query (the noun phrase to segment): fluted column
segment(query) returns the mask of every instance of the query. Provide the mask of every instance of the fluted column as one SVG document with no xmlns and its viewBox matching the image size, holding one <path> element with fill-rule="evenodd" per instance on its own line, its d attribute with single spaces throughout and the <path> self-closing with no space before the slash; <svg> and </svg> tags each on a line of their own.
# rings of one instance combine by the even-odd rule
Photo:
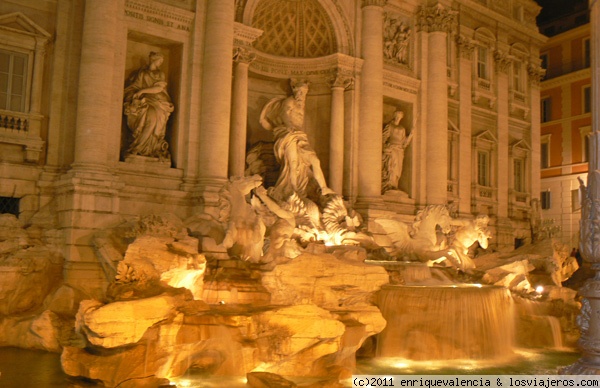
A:
<svg viewBox="0 0 600 388">
<path fill-rule="evenodd" d="M 112 84 L 114 68 L 114 52 L 116 33 L 119 29 L 117 23 L 119 19 L 118 15 L 123 12 L 119 0 L 86 0 L 85 7 L 77 102 L 74 167 L 98 170 L 105 170 L 107 161 L 107 135 L 112 132 L 106 127 L 111 121 L 111 111 L 105 107 L 112 106 Z"/>
<path fill-rule="evenodd" d="M 229 176 L 244 176 L 246 150 L 248 98 L 248 70 L 250 62 L 255 59 L 255 54 L 244 48 L 236 48 L 234 55 L 233 86 L 232 91 L 231 128 L 229 151 Z"/>
<path fill-rule="evenodd" d="M 421 9 L 419 15 L 419 24 L 421 29 L 428 32 L 427 79 L 426 89 L 427 97 L 427 113 L 426 132 L 427 140 L 426 163 L 426 198 L 427 204 L 447 204 L 447 175 L 448 153 L 448 103 L 447 90 L 448 86 L 447 77 L 447 32 L 452 26 L 455 21 L 455 14 L 438 3 L 434 6 Z"/>
<path fill-rule="evenodd" d="M 457 41 L 460 56 L 459 87 L 460 104 L 459 105 L 459 126 L 460 130 L 459 139 L 459 147 L 460 151 L 459 156 L 459 214 L 466 217 L 471 214 L 472 180 L 472 118 L 471 114 L 472 106 L 472 68 L 473 54 L 475 46 L 473 41 L 469 38 L 464 36 L 458 36 Z"/>
<path fill-rule="evenodd" d="M 531 99 L 530 104 L 530 119 L 532 128 L 531 133 L 531 146 L 532 160 L 535 161 L 540 160 L 541 154 L 541 140 L 540 138 L 541 116 L 540 109 L 536 108 L 540 106 L 540 83 L 545 74 L 546 70 L 542 68 L 537 62 L 536 64 L 529 64 L 528 69 L 528 75 Z M 531 166 L 531 194 L 532 198 L 539 198 L 541 189 L 540 184 L 541 168 L 540 163 L 533 162 Z M 540 59 L 536 58 L 536 62 Z"/>
<path fill-rule="evenodd" d="M 331 113 L 330 136 L 329 184 L 329 187 L 337 193 L 341 195 L 343 191 L 344 165 L 344 152 L 345 114 L 344 105 L 345 103 L 344 92 L 353 80 L 338 73 L 331 81 Z"/>
<path fill-rule="evenodd" d="M 500 219 L 508 217 L 509 190 L 510 182 L 510 173 L 513 169 L 509 167 L 511 162 L 509 151 L 509 85 L 508 72 L 511 63 L 506 53 L 497 49 L 494 53 L 497 85 L 497 135 L 498 139 L 497 146 L 497 183 L 496 181 L 497 193 L 498 211 L 497 215 Z M 505 241 L 496 242 L 500 244 L 506 243 Z M 512 231 L 510 231 L 510 238 L 512 241 Z"/>
<path fill-rule="evenodd" d="M 232 83 L 232 58 L 234 31 L 234 1 L 226 0 L 207 0 L 207 4 L 205 28 L 201 107 L 199 153 L 199 178 L 201 186 L 205 188 L 219 186 L 227 179 L 228 167 Z"/>
<path fill-rule="evenodd" d="M 387 0 L 362 0 L 362 56 L 364 60 L 362 69 L 360 91 L 360 105 L 358 163 L 358 202 L 368 203 L 381 196 L 381 165 L 382 143 L 383 107 L 383 8 Z"/>
</svg>

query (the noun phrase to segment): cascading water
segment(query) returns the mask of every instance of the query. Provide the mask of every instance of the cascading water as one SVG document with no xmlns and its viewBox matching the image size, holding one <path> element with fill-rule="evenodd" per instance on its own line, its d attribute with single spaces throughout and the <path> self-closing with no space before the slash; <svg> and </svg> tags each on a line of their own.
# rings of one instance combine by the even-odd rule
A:
<svg viewBox="0 0 600 388">
<path fill-rule="evenodd" d="M 446 286 L 410 286 L 388 285 L 381 288 L 379 299 L 379 306 L 387 323 L 385 330 L 377 337 L 377 357 L 399 357 L 412 360 L 451 360 L 455 359 L 494 360 L 509 358 L 513 355 L 514 341 L 514 309 L 512 296 L 507 288 L 492 286 L 466 285 Z"/>
</svg>

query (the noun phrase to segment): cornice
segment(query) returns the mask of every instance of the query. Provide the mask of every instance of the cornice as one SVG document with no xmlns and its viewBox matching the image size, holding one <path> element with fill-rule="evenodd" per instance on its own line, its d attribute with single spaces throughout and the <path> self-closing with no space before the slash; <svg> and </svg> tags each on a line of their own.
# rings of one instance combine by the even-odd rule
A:
<svg viewBox="0 0 600 388">
<path fill-rule="evenodd" d="M 369 6 L 374 6 L 383 7 L 387 4 L 387 0 L 362 0 L 361 5 L 363 8 Z"/>
<path fill-rule="evenodd" d="M 548 80 L 544 80 L 540 82 L 540 86 L 541 90 L 543 90 L 558 87 L 582 80 L 591 78 L 591 72 L 590 68 L 586 68 L 581 70 L 559 76 Z"/>
<path fill-rule="evenodd" d="M 421 82 L 419 79 L 400 73 L 391 70 L 385 69 L 383 71 L 383 83 L 384 87 L 388 87 L 392 89 L 400 90 L 412 94 L 417 94 L 420 88 Z"/>
<path fill-rule="evenodd" d="M 250 71 L 262 75 L 279 78 L 310 77 L 324 77 L 328 79 L 337 75 L 352 77 L 360 73 L 363 63 L 362 59 L 339 53 L 333 54 L 325 57 L 311 58 L 291 58 L 275 56 L 261 52 L 256 52 L 256 59 L 250 65 Z"/>
<path fill-rule="evenodd" d="M 241 23 L 235 22 L 234 25 L 234 44 L 241 46 L 251 46 L 256 39 L 262 35 L 263 30 L 258 29 L 245 25 Z"/>
<path fill-rule="evenodd" d="M 456 0 L 461 7 L 461 13 L 466 12 L 470 9 L 474 12 L 482 14 L 496 21 L 500 28 L 504 26 L 509 30 L 514 30 L 514 34 L 517 36 L 523 34 L 532 39 L 537 40 L 539 45 L 544 44 L 549 38 L 539 32 L 535 24 L 530 26 L 512 19 L 485 6 L 480 4 L 473 0 Z"/>
</svg>

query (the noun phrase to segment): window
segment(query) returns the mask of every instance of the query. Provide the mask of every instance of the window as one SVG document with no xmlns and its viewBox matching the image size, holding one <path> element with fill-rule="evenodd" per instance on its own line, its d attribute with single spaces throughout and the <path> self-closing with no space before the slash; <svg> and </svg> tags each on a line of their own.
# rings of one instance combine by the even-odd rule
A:
<svg viewBox="0 0 600 388">
<path fill-rule="evenodd" d="M 27 56 L 20 53 L 4 50 L 0 50 L 0 109 L 18 112 L 24 112 L 26 98 L 25 94 L 27 77 Z"/>
<path fill-rule="evenodd" d="M 579 189 L 573 189 L 575 190 L 571 190 L 571 196 L 572 212 L 575 212 L 581 209 L 581 205 Z"/>
<path fill-rule="evenodd" d="M 549 61 L 549 57 L 547 53 L 545 53 L 540 55 L 540 65 L 542 68 L 547 70 L 548 69 Z"/>
<path fill-rule="evenodd" d="M 544 191 L 540 193 L 541 201 L 541 208 L 544 210 L 550 209 L 551 207 L 551 192 L 549 191 Z"/>
<path fill-rule="evenodd" d="M 583 89 L 583 113 L 590 113 L 591 111 L 591 87 L 586 85 Z"/>
<path fill-rule="evenodd" d="M 477 52 L 477 76 L 482 79 L 489 80 L 488 71 L 488 48 L 479 46 Z"/>
<path fill-rule="evenodd" d="M 477 158 L 477 181 L 478 185 L 483 186 L 490 187 L 490 153 L 487 151 L 478 151 Z"/>
<path fill-rule="evenodd" d="M 18 217 L 19 215 L 19 206 L 20 198 L 6 197 L 0 197 L 0 214 L 12 214 Z"/>
<path fill-rule="evenodd" d="M 551 104 L 551 98 L 547 97 L 541 100 L 541 122 L 543 123 L 551 121 L 552 117 Z"/>
<path fill-rule="evenodd" d="M 587 126 L 586 127 L 582 127 L 579 129 L 581 138 L 581 148 L 582 162 L 587 162 L 589 161 L 590 153 L 590 141 L 591 127 Z"/>
<path fill-rule="evenodd" d="M 587 38 L 583 40 L 583 48 L 584 46 L 583 53 L 584 56 L 583 61 L 584 67 L 586 68 L 590 67 L 591 63 L 591 51 L 590 40 L 591 39 Z"/>
<path fill-rule="evenodd" d="M 518 92 L 524 92 L 524 87 L 523 76 L 524 74 L 523 69 L 523 65 L 518 59 L 514 61 L 513 62 L 512 68 L 513 84 L 513 89 Z"/>
<path fill-rule="evenodd" d="M 517 192 L 525 192 L 525 164 L 523 159 L 513 159 L 513 170 L 514 190 Z"/>
<path fill-rule="evenodd" d="M 542 143 L 541 146 L 541 155 L 540 159 L 541 163 L 541 169 L 549 167 L 549 143 Z"/>
</svg>

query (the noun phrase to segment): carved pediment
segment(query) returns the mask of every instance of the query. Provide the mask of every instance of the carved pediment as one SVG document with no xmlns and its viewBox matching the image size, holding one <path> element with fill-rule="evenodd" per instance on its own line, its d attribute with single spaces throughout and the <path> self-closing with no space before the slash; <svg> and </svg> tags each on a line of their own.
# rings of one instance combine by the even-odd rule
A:
<svg viewBox="0 0 600 388">
<path fill-rule="evenodd" d="M 516 151 L 528 152 L 531 151 L 531 147 L 527 142 L 526 140 L 522 139 L 518 140 L 514 140 L 511 144 L 510 146 L 513 153 Z"/>
<path fill-rule="evenodd" d="M 489 130 L 485 130 L 473 136 L 473 141 L 483 141 L 493 143 L 497 143 L 498 141 L 497 137 Z"/>
<path fill-rule="evenodd" d="M 50 38 L 51 34 L 38 25 L 29 18 L 20 12 L 10 13 L 11 14 L 0 15 L 0 28 L 11 30 L 18 33 L 39 36 L 46 38 Z"/>
</svg>

